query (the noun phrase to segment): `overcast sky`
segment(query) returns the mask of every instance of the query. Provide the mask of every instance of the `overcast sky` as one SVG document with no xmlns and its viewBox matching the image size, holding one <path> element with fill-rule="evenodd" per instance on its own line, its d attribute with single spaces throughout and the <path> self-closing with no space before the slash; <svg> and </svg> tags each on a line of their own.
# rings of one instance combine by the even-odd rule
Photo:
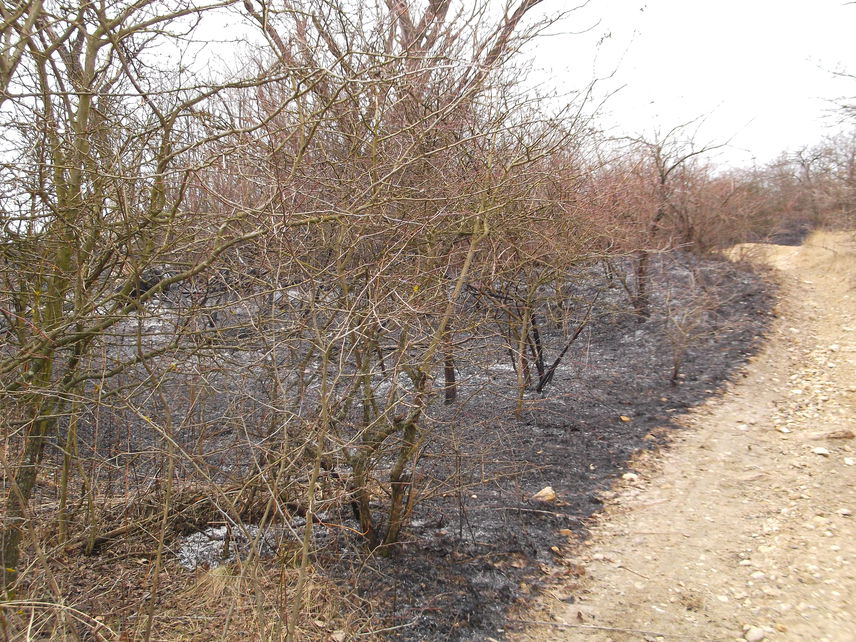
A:
<svg viewBox="0 0 856 642">
<path fill-rule="evenodd" d="M 701 143 L 731 141 L 731 147 L 720 160 L 734 164 L 764 163 L 786 150 L 819 142 L 835 121 L 836 98 L 856 95 L 856 79 L 835 78 L 835 70 L 856 74 L 856 3 L 843 0 L 593 0 L 553 30 L 560 33 L 539 41 L 534 50 L 536 66 L 544 69 L 544 82 L 564 88 L 580 87 L 593 77 L 613 76 L 598 83 L 600 96 L 618 90 L 604 105 L 601 123 L 615 127 L 619 133 L 649 133 L 702 117 L 697 139 Z M 574 0 L 553 0 L 553 7 L 562 2 L 571 7 Z M 592 27 L 582 35 L 569 32 Z"/>
</svg>

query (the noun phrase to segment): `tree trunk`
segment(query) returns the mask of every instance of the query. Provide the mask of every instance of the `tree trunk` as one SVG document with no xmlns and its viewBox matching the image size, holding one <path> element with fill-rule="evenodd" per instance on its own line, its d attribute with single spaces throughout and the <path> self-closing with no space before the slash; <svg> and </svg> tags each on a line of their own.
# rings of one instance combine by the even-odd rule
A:
<svg viewBox="0 0 856 642">
<path fill-rule="evenodd" d="M 52 413 L 43 413 L 35 421 L 26 438 L 22 462 L 15 471 L 6 503 L 6 515 L 0 538 L 0 564 L 2 564 L 2 591 L 6 595 L 15 581 L 20 559 L 20 546 L 27 513 L 32 492 L 35 484 L 46 437 L 55 429 L 56 420 Z"/>
<path fill-rule="evenodd" d="M 452 340 L 449 332 L 444 341 L 444 402 L 447 405 L 454 403 L 457 397 L 457 391 L 454 352 Z"/>
<path fill-rule="evenodd" d="M 650 318 L 650 274 L 649 270 L 650 264 L 650 253 L 646 250 L 640 250 L 637 256 L 636 275 L 636 290 L 632 303 L 637 316 L 637 319 L 640 323 Z"/>
</svg>

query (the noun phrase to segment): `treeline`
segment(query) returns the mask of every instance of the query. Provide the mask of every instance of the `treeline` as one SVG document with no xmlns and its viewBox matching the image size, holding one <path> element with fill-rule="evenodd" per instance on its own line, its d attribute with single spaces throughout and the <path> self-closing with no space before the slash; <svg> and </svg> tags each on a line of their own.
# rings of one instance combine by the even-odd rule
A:
<svg viewBox="0 0 856 642">
<path fill-rule="evenodd" d="M 162 1 L 66 2 L 44 0 L 3 7 L 0 71 L 0 127 L 3 133 L 0 275 L 0 406 L 4 516 L 0 554 L 5 600 L 0 606 L 0 628 L 10 637 L 33 616 L 41 630 L 59 637 L 101 626 L 72 614 L 48 560 L 59 553 L 96 551 L 117 537 L 143 532 L 153 552 L 147 592 L 131 635 L 148 640 L 156 626 L 159 584 L 176 534 L 220 522 L 235 532 L 279 526 L 294 555 L 282 621 L 257 620 L 265 635 L 297 640 L 312 565 L 314 514 L 346 506 L 368 551 L 393 554 L 420 495 L 420 462 L 433 437 L 438 406 L 466 403 L 458 376 L 498 354 L 514 368 L 516 411 L 522 414 L 529 391 L 544 391 L 598 300 L 575 291 L 575 281 L 601 267 L 624 285 L 628 312 L 643 322 L 652 315 L 650 263 L 659 252 L 703 252 L 817 225 L 853 224 L 856 138 L 844 136 L 758 169 L 722 172 L 706 163 L 707 154 L 678 128 L 655 140 L 602 140 L 576 104 L 557 109 L 525 92 L 515 52 L 551 22 L 538 14 L 550 1 L 521 0 L 498 12 L 489 2 L 308 0 L 299 3 Z M 211 22 L 245 30 L 246 42 L 220 42 Z M 211 71 L 228 43 L 230 71 Z M 548 327 L 562 329 L 553 346 L 545 345 Z M 288 531 L 297 513 L 305 518 L 300 532 Z"/>
</svg>

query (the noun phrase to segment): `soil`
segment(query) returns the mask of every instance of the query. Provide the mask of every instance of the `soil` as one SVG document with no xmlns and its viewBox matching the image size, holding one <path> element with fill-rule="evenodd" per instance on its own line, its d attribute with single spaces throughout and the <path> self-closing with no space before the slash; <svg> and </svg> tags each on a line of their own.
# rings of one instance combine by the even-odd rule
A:
<svg viewBox="0 0 856 642">
<path fill-rule="evenodd" d="M 574 344 L 544 394 L 528 393 L 523 417 L 515 418 L 514 372 L 498 354 L 485 354 L 486 374 L 475 369 L 460 369 L 461 393 L 467 403 L 451 406 L 436 417 L 445 424 L 435 432 L 435 443 L 422 460 L 420 486 L 434 487 L 434 494 L 418 503 L 408 540 L 394 557 L 366 559 L 359 552 L 359 542 L 338 542 L 329 550 L 346 562 L 342 579 L 356 582 L 361 594 L 380 607 L 372 614 L 391 628 L 389 640 L 502 640 L 511 626 L 506 613 L 513 604 L 530 602 L 543 585 L 568 576 L 576 581 L 586 569 L 558 553 L 570 542 L 586 538 L 590 516 L 600 511 L 615 479 L 625 472 L 633 454 L 657 449 L 682 427 L 678 417 L 721 392 L 721 387 L 759 347 L 772 322 L 772 286 L 756 272 L 730 262 L 674 253 L 660 256 L 654 263 L 651 318 L 641 323 L 630 310 L 621 287 L 604 290 L 596 275 L 580 277 L 574 299 L 583 302 L 593 298 L 587 287 L 600 291 L 598 314 Z M 551 358 L 559 351 L 566 333 L 542 324 L 542 338 Z M 554 502 L 538 502 L 532 496 L 548 485 L 558 494 Z M 678 343 L 681 365 L 676 381 L 670 382 Z M 687 332 L 685 346 L 675 329 Z"/>
<path fill-rule="evenodd" d="M 572 576 L 556 579 L 532 608 L 519 610 L 510 618 L 508 638 L 516 641 L 597 640 L 775 640 L 847 642 L 856 641 L 856 420 L 856 240 L 852 234 L 826 232 L 813 234 L 801 247 L 743 245 L 732 254 L 774 267 L 781 282 L 776 320 L 764 346 L 722 396 L 711 399 L 679 420 L 687 429 L 676 434 L 670 447 L 642 453 L 613 490 L 602 495 L 605 507 L 592 521 L 587 540 L 571 538 L 554 552 L 560 564 L 575 570 Z"/>
<path fill-rule="evenodd" d="M 546 620 L 553 615 L 517 612 L 545 590 L 566 600 L 549 607 L 589 604 L 594 593 L 587 593 L 596 560 L 584 543 L 592 526 L 621 512 L 612 487 L 633 462 L 651 472 L 659 450 L 671 441 L 690 438 L 686 413 L 723 394 L 725 383 L 740 376 L 740 367 L 759 350 L 774 324 L 801 346 L 812 339 L 809 321 L 773 319 L 774 286 L 760 272 L 729 261 L 671 251 L 651 260 L 651 318 L 638 319 L 618 275 L 634 273 L 631 261 L 578 267 L 562 292 L 564 327 L 548 321 L 547 310 L 537 312 L 546 362 L 551 364 L 584 319 L 589 320 L 542 393 L 527 391 L 521 415 L 516 416 L 516 375 L 497 335 L 474 337 L 457 365 L 459 402 L 445 407 L 440 400 L 429 409 L 435 428 L 413 480 L 421 492 L 403 543 L 391 557 L 369 556 L 341 484 L 348 471 L 327 471 L 315 535 L 313 592 L 305 639 L 328 639 L 328 631 L 347 631 L 360 639 L 479 641 L 501 640 L 515 634 L 549 640 L 579 633 L 566 627 L 523 633 L 521 620 Z M 283 610 L 282 579 L 295 580 L 277 559 L 264 560 L 247 580 L 234 567 L 221 572 L 187 569 L 178 562 L 179 536 L 205 527 L 210 515 L 201 510 L 199 519 L 168 533 L 169 553 L 156 605 L 156 638 L 207 639 L 231 623 L 233 633 L 223 639 L 248 639 L 236 622 L 257 623 L 258 595 L 271 599 L 271 613 Z M 138 631 L 147 608 L 152 541 L 140 533 L 104 542 L 88 558 L 76 551 L 48 560 L 50 574 L 59 580 L 68 603 L 122 631 Z M 846 441 L 810 443 L 830 449 L 830 457 L 807 454 L 807 465 L 838 458 Z M 671 543 L 654 537 L 620 560 L 636 570 L 629 560 L 649 553 L 646 547 Z M 136 441 L 121 446 L 128 453 L 146 452 L 146 431 L 132 432 Z M 46 578 L 33 573 L 24 594 L 49 585 Z M 555 501 L 541 502 L 532 497 L 548 485 L 556 494 Z M 116 525 L 125 518 L 127 498 L 116 497 Z M 845 519 L 833 508 L 819 534 Z M 157 506 L 157 487 L 134 489 Z M 801 364 L 795 345 L 783 344 L 783 354 Z M 220 448 L 233 466 L 241 448 Z M 377 480 L 388 478 L 388 462 L 378 462 Z M 734 484 L 768 469 L 743 471 Z M 838 353 L 826 355 L 829 360 L 846 358 L 843 339 Z M 586 625 L 608 622 L 605 609 Z M 794 403 L 820 398 L 808 389 Z M 630 574 L 620 590 L 629 590 L 639 578 Z M 139 515 L 150 516 L 147 502 L 140 501 Z M 637 493 L 644 474 L 626 490 Z M 195 490 L 187 488 L 187 500 L 195 505 Z M 807 495 L 814 492 L 810 485 L 793 492 Z M 672 531 L 662 525 L 642 531 Z M 779 314 L 792 314 L 783 302 Z M 103 526 L 113 523 L 108 509 Z M 771 469 L 771 480 L 784 475 Z M 228 367 L 217 375 L 227 380 Z"/>
</svg>

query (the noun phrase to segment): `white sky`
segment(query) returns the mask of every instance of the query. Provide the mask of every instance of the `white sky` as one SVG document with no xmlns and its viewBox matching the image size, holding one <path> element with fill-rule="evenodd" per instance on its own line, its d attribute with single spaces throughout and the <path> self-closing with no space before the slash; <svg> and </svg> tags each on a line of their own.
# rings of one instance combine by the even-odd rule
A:
<svg viewBox="0 0 856 642">
<path fill-rule="evenodd" d="M 856 3 L 843 0 L 593 0 L 552 30 L 558 34 L 538 41 L 534 49 L 535 65 L 545 71 L 545 84 L 567 89 L 579 88 L 595 77 L 613 76 L 598 83 L 600 95 L 622 88 L 604 104 L 600 125 L 614 127 L 616 134 L 650 134 L 656 127 L 662 131 L 703 116 L 696 141 L 703 144 L 731 141 L 731 147 L 720 155 L 721 162 L 741 165 L 769 161 L 783 151 L 819 142 L 839 118 L 835 112 L 837 98 L 856 95 L 856 79 L 836 78 L 832 72 L 846 70 L 856 75 Z M 575 7 L 575 0 L 546 0 L 543 4 L 545 13 L 561 4 Z M 571 33 L 594 25 L 588 32 L 577 36 Z"/>
</svg>

